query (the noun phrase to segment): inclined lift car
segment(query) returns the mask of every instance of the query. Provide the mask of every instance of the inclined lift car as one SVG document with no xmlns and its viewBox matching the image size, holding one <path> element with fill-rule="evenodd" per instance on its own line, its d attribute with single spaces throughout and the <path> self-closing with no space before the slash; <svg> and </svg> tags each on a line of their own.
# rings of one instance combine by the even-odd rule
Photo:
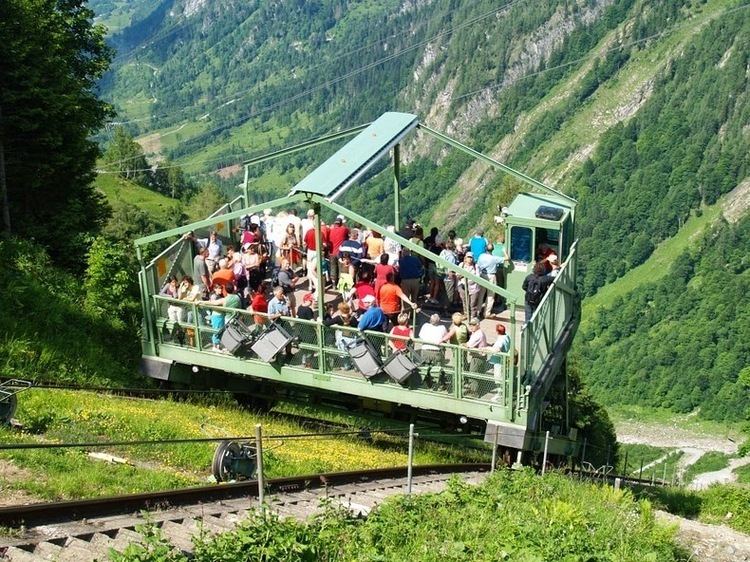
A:
<svg viewBox="0 0 750 562">
<path fill-rule="evenodd" d="M 548 453 L 562 459 L 577 455 L 577 436 L 568 414 L 566 357 L 579 322 L 580 304 L 576 289 L 575 200 L 422 124 L 414 114 L 387 112 L 370 124 L 332 134 L 245 162 L 244 193 L 204 220 L 135 241 L 141 268 L 139 274 L 144 322 L 142 367 L 145 374 L 160 381 L 197 388 L 219 388 L 253 397 L 256 405 L 281 398 L 310 401 L 381 412 L 387 416 L 436 421 L 446 428 L 485 431 L 485 441 L 496 442 L 507 459 L 529 458 L 543 450 L 547 440 Z M 317 247 L 321 248 L 321 216 L 343 215 L 350 221 L 392 239 L 419 256 L 471 280 L 508 303 L 500 318 L 511 338 L 510 353 L 491 354 L 443 343 L 439 362 L 420 362 L 421 341 L 412 341 L 407 352 L 395 357 L 388 347 L 386 334 L 324 325 L 320 322 L 283 317 L 274 322 L 256 323 L 259 315 L 233 309 L 232 334 L 246 340 L 232 347 L 233 353 L 214 351 L 211 344 L 212 330 L 205 320 L 209 303 L 189 303 L 158 295 L 168 275 L 191 275 L 196 246 L 186 233 L 205 238 L 213 230 L 227 243 L 237 244 L 236 231 L 242 217 L 271 209 L 275 212 L 292 208 L 314 209 Z M 530 191 L 518 194 L 500 218 L 511 260 L 505 289 L 451 264 L 386 228 L 340 205 L 336 200 L 379 161 L 392 155 L 396 233 L 401 219 L 400 143 L 418 130 L 528 184 Z M 298 183 L 287 196 L 257 205 L 248 205 L 250 188 L 248 167 L 351 136 L 355 137 Z M 528 323 L 524 323 L 524 292 L 520 285 L 533 268 L 539 244 L 547 244 L 559 257 L 562 268 Z M 168 242 L 172 244 L 148 263 L 142 258 L 144 245 Z M 329 294 L 318 291 L 317 316 L 322 319 Z M 185 309 L 179 320 L 170 319 L 167 311 L 170 305 Z M 342 335 L 358 342 L 354 350 L 340 345 Z M 317 254 L 318 286 L 323 286 L 321 255 Z M 483 320 L 484 333 L 495 334 L 491 320 Z M 225 458 L 243 461 L 236 450 Z"/>
</svg>

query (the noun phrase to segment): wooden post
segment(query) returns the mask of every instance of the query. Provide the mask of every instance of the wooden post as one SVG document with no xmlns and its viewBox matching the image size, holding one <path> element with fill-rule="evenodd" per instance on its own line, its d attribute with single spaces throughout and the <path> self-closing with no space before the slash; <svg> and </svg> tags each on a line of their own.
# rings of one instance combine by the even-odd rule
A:
<svg viewBox="0 0 750 562">
<path fill-rule="evenodd" d="M 409 426 L 408 456 L 407 471 L 407 495 L 410 495 L 412 491 L 412 478 L 414 437 L 414 425 L 412 422 Z"/>
<path fill-rule="evenodd" d="M 493 446 L 491 464 L 491 473 L 494 473 L 496 465 L 497 452 L 498 444 L 498 440 L 499 426 L 495 426 L 495 430 L 493 438 Z"/>
<path fill-rule="evenodd" d="M 257 475 L 258 497 L 259 505 L 262 509 L 264 505 L 264 480 L 263 467 L 262 444 L 262 429 L 261 424 L 256 424 L 255 428 L 256 446 Z"/>
<path fill-rule="evenodd" d="M 549 430 L 547 430 L 545 436 L 544 448 L 543 457 L 542 476 L 544 476 L 546 469 L 547 458 L 548 452 L 548 445 L 550 434 Z"/>
</svg>

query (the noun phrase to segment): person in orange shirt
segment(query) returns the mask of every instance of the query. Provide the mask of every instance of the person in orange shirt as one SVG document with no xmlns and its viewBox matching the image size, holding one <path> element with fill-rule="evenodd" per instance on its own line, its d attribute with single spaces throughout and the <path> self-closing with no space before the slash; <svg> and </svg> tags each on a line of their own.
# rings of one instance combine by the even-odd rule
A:
<svg viewBox="0 0 750 562">
<path fill-rule="evenodd" d="M 227 284 L 234 281 L 234 277 L 233 264 L 226 258 L 219 259 L 219 269 L 214 272 L 212 278 L 212 285 L 218 285 L 222 287 L 223 294 L 226 294 L 224 290 Z"/>
<path fill-rule="evenodd" d="M 384 313 L 388 318 L 392 325 L 396 325 L 398 316 L 401 311 L 401 301 L 415 309 L 416 305 L 408 298 L 399 285 L 395 283 L 395 278 L 393 273 L 386 274 L 386 283 L 379 289 L 378 300 L 379 304 Z"/>
</svg>

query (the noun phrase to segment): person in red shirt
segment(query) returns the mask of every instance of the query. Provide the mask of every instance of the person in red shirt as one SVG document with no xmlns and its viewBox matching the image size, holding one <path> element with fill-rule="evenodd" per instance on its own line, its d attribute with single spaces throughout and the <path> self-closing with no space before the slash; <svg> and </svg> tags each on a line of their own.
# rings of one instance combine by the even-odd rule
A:
<svg viewBox="0 0 750 562">
<path fill-rule="evenodd" d="M 254 293 L 248 310 L 254 313 L 261 313 L 259 314 L 254 314 L 254 321 L 256 325 L 263 326 L 267 321 L 267 317 L 263 315 L 268 313 L 268 302 L 265 294 L 266 290 L 266 282 L 261 282 Z"/>
<path fill-rule="evenodd" d="M 397 320 L 398 324 L 392 328 L 389 334 L 392 336 L 397 336 L 397 338 L 391 338 L 388 342 L 389 347 L 395 352 L 403 351 L 406 350 L 408 341 L 400 338 L 413 338 L 413 332 L 411 328 L 408 324 L 409 319 L 409 315 L 405 313 L 400 313 Z"/>
<path fill-rule="evenodd" d="M 339 253 L 340 246 L 349 239 L 349 230 L 343 223 L 343 218 L 339 216 L 335 221 L 329 232 L 330 250 L 330 254 L 332 257 L 330 265 L 331 279 L 334 287 L 337 286 L 339 275 L 339 266 L 337 257 Z"/>
</svg>

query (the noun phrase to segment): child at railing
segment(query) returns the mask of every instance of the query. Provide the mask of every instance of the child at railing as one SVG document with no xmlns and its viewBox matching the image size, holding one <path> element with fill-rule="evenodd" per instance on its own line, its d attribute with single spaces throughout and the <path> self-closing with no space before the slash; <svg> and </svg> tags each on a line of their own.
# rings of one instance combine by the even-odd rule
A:
<svg viewBox="0 0 750 562">
<path fill-rule="evenodd" d="M 397 338 L 390 338 L 388 341 L 388 346 L 395 352 L 405 351 L 407 345 L 407 341 L 399 338 L 413 338 L 413 332 L 411 328 L 408 324 L 409 320 L 409 315 L 405 313 L 398 314 L 397 325 L 392 328 L 389 334 L 391 336 L 397 336 Z"/>
</svg>

